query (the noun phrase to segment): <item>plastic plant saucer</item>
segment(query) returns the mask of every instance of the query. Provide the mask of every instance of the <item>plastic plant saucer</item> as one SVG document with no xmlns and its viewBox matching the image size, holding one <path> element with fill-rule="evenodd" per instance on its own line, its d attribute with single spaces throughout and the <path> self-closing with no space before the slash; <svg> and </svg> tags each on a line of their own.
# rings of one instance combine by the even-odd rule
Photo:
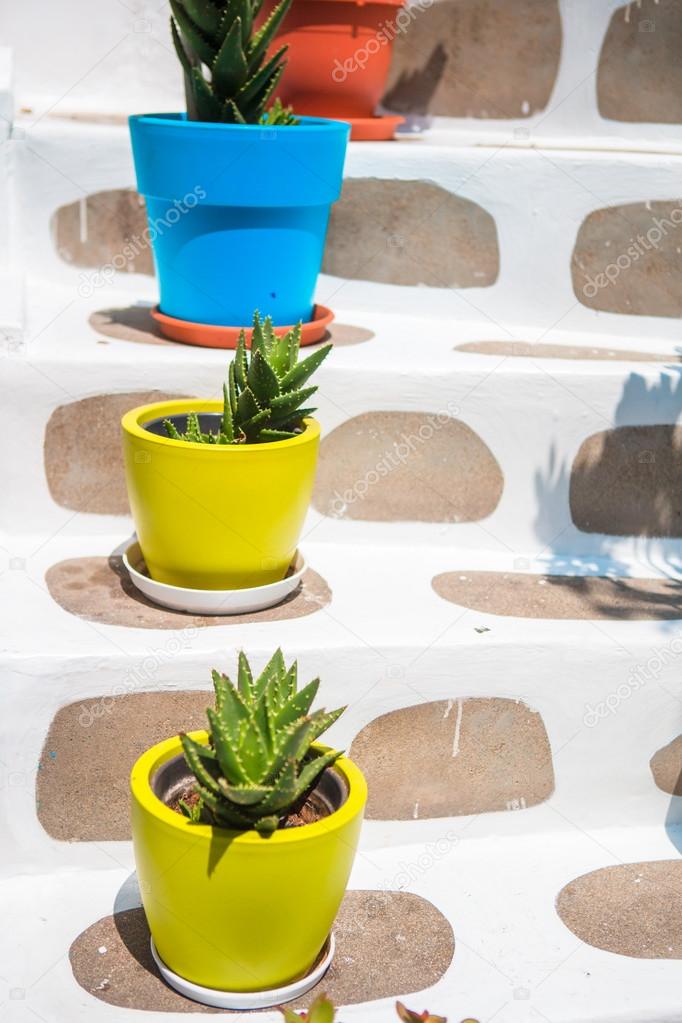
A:
<svg viewBox="0 0 682 1023">
<path fill-rule="evenodd" d="M 180 587 L 159 582 L 150 578 L 138 541 L 129 544 L 122 555 L 122 559 L 134 585 L 152 602 L 174 610 L 205 615 L 231 615 L 255 612 L 278 604 L 297 588 L 307 565 L 298 550 L 284 579 L 262 586 L 231 590 L 203 590 Z"/>
<path fill-rule="evenodd" d="M 279 988 L 252 992 L 228 992 L 202 986 L 189 981 L 181 977 L 168 968 L 161 959 L 151 937 L 151 951 L 155 962 L 163 978 L 168 985 L 184 996 L 208 1006 L 229 1010 L 256 1009 L 270 1008 L 290 1001 L 306 993 L 320 981 L 328 969 L 332 961 L 335 949 L 335 942 L 333 932 L 329 937 L 318 959 L 310 971 L 302 978 Z"/>
<path fill-rule="evenodd" d="M 404 117 L 397 115 L 386 115 L 382 116 L 373 116 L 365 118 L 340 118 L 351 124 L 350 141 L 380 141 L 393 140 L 396 129 L 406 121 Z"/>
<path fill-rule="evenodd" d="M 235 349 L 236 347 L 241 327 L 197 323 L 172 317 L 164 314 L 157 305 L 151 310 L 151 314 L 165 337 L 183 343 L 208 348 Z M 301 346 L 318 343 L 324 336 L 334 317 L 332 310 L 322 305 L 315 305 L 313 309 L 313 318 L 302 325 Z M 292 329 L 293 325 L 274 327 L 275 334 L 280 336 Z M 248 344 L 250 342 L 252 326 L 244 326 Z"/>
</svg>

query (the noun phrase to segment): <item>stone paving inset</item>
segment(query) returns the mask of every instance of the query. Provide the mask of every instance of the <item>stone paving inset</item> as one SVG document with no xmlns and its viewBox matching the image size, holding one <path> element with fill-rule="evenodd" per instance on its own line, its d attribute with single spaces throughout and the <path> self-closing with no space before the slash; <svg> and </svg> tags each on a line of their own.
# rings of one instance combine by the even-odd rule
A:
<svg viewBox="0 0 682 1023">
<path fill-rule="evenodd" d="M 452 962 L 456 946 L 453 931 L 445 917 L 427 900 L 411 893 L 352 890 L 346 893 L 334 927 L 337 946 L 334 961 L 318 987 L 338 1006 L 404 996 L 426 989 L 440 980 Z M 164 984 L 151 957 L 148 926 L 142 909 L 132 909 L 99 920 L 76 938 L 68 953 L 76 981 L 88 993 L 108 1004 L 121 1008 L 163 1012 L 212 1013 L 219 1011 L 186 999 Z M 315 996 L 315 990 L 291 1004 L 291 1008 L 306 1009 Z M 233 1018 L 238 1014 L 222 1013 Z"/>
<path fill-rule="evenodd" d="M 65 560 L 50 567 L 45 576 L 46 585 L 54 601 L 66 611 L 85 620 L 100 624 L 139 628 L 175 630 L 196 627 L 241 625 L 250 623 L 283 621 L 308 616 L 328 605 L 331 600 L 331 592 L 326 582 L 312 569 L 307 569 L 298 588 L 278 605 L 248 614 L 220 616 L 200 616 L 176 611 L 153 604 L 133 585 L 120 557 L 114 554 L 110 557 L 85 557 Z"/>
<path fill-rule="evenodd" d="M 544 575 L 525 573 L 454 571 L 437 575 L 432 581 L 433 588 L 440 597 L 454 604 L 479 612 L 501 616 L 553 620 L 682 620 L 682 583 L 666 579 L 646 579 L 578 576 Z"/>
<path fill-rule="evenodd" d="M 556 904 L 557 911 L 564 924 L 583 942 L 609 952 L 641 959 L 682 959 L 682 860 L 663 860 L 605 867 L 581 876 L 567 884 L 559 893 Z"/>
<path fill-rule="evenodd" d="M 469 522 L 482 520 L 494 511 L 500 499 L 504 483 L 500 466 L 483 440 L 463 422 L 443 414 L 389 411 L 366 413 L 348 420 L 323 438 L 312 504 L 322 514 L 335 518 L 369 521 Z"/>
<path fill-rule="evenodd" d="M 555 789 L 551 748 L 541 715 L 520 701 L 500 698 L 460 698 L 421 704 L 392 711 L 377 718 L 364 727 L 352 743 L 350 755 L 367 777 L 369 795 L 366 814 L 368 819 L 389 820 L 411 820 L 524 809 L 546 801 Z"/>
<path fill-rule="evenodd" d="M 650 760 L 650 767 L 655 783 L 660 790 L 675 796 L 682 796 L 682 734 L 673 739 L 670 743 L 658 750 Z"/>
<path fill-rule="evenodd" d="M 582 443 L 571 468 L 569 500 L 573 524 L 583 532 L 623 536 L 682 537 L 682 426 L 665 425 L 619 427 L 591 435 Z"/>
<path fill-rule="evenodd" d="M 679 59 L 682 48 L 682 3 L 678 0 L 637 0 L 637 4 L 628 3 L 614 11 L 601 51 L 597 72 L 597 102 L 601 116 L 618 122 L 682 123 L 682 64 Z"/>
<path fill-rule="evenodd" d="M 60 708 L 50 725 L 41 756 L 36 779 L 37 818 L 50 836 L 62 842 L 130 840 L 129 806 L 130 802 L 129 773 L 136 759 L 151 746 L 184 731 L 198 730 L 207 727 L 206 708 L 213 705 L 213 692 L 145 692 L 86 699 Z M 141 684 L 131 677 L 132 684 Z"/>
<path fill-rule="evenodd" d="M 678 317 L 682 316 L 682 201 L 677 199 L 662 201 L 641 202 L 598 209 L 589 214 L 579 228 L 571 260 L 572 283 L 575 295 L 584 306 L 599 311 L 641 316 Z"/>
<path fill-rule="evenodd" d="M 456 346 L 455 351 L 501 357 L 515 357 L 545 359 L 553 359 L 636 362 L 653 362 L 675 364 L 682 362 L 682 355 L 677 353 L 672 354 L 656 353 L 624 349 L 544 343 L 531 343 L 516 341 L 495 340 L 466 342 Z"/>
<path fill-rule="evenodd" d="M 412 21 L 406 30 L 397 34 L 386 92 L 382 102 L 386 109 L 408 114 L 497 119 L 529 117 L 547 106 L 557 77 L 562 43 L 562 26 L 558 0 L 438 0 L 423 11 L 415 5 Z"/>
<path fill-rule="evenodd" d="M 428 181 L 389 180 L 376 178 L 346 178 L 341 198 L 332 208 L 323 266 L 323 272 L 344 278 L 403 285 L 427 285 L 438 288 L 488 287 L 495 283 L 499 273 L 500 258 L 496 224 L 491 214 L 473 201 L 458 196 Z"/>
<path fill-rule="evenodd" d="M 84 198 L 58 208 L 52 216 L 51 225 L 52 236 L 58 255 L 66 262 L 81 268 L 99 269 L 110 264 L 118 271 L 151 275 L 154 271 L 151 246 L 145 234 L 148 227 L 144 198 L 132 189 L 113 189 L 89 194 Z"/>
<path fill-rule="evenodd" d="M 96 395 L 60 406 L 54 410 L 45 428 L 44 443 L 44 460 L 46 479 L 51 496 L 56 503 L 70 510 L 89 513 L 127 515 L 129 508 L 124 473 L 120 422 L 123 414 L 138 406 L 174 399 L 182 396 L 154 390 L 150 391 Z"/>
</svg>

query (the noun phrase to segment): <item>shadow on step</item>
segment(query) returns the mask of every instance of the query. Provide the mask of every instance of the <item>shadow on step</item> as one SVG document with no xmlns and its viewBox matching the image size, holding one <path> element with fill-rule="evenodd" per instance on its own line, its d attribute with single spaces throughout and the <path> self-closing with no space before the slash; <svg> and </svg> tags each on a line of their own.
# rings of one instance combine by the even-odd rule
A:
<svg viewBox="0 0 682 1023">
<path fill-rule="evenodd" d="M 312 614 L 329 604 L 331 600 L 331 592 L 326 582 L 310 568 L 306 571 L 298 588 L 278 605 L 252 613 L 224 616 L 202 616 L 171 610 L 154 604 L 134 587 L 119 555 L 107 557 L 87 557 L 64 560 L 50 567 L 44 577 L 51 596 L 65 611 L 91 622 L 135 628 L 162 629 L 180 629 L 290 620 Z"/>
<path fill-rule="evenodd" d="M 347 891 L 334 927 L 337 946 L 334 961 L 319 986 L 338 1006 L 404 996 L 431 986 L 440 980 L 452 962 L 455 945 L 452 929 L 446 918 L 427 900 L 409 892 Z M 135 907 L 101 919 L 78 936 L 69 949 L 70 962 L 76 980 L 84 990 L 107 1004 L 123 1008 L 153 1011 L 214 1013 L 218 1011 L 186 999 L 165 985 L 151 957 L 148 925 L 142 909 Z M 309 992 L 302 1001 L 292 1003 L 292 1008 L 306 1008 L 315 994 Z M 222 1013 L 241 1018 L 242 1014 Z"/>
</svg>

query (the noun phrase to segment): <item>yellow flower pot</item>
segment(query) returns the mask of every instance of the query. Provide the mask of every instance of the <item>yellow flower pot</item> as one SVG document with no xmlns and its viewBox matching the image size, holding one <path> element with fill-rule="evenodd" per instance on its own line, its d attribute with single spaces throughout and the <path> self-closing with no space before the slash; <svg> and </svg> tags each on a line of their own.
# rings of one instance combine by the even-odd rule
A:
<svg viewBox="0 0 682 1023">
<path fill-rule="evenodd" d="M 340 773 L 347 786 L 348 796 L 338 810 L 313 824 L 279 830 L 267 838 L 254 831 L 241 832 L 195 824 L 168 807 L 153 793 L 152 782 L 160 767 L 183 752 L 177 736 L 153 747 L 139 758 L 131 772 L 133 842 L 138 877 L 144 908 L 158 953 L 165 964 L 178 975 L 202 986 L 235 992 L 269 990 L 305 975 L 315 962 L 327 938 L 343 897 L 356 851 L 367 794 L 366 783 L 360 770 L 348 758 L 340 757 L 333 769 Z M 206 743 L 206 732 L 191 733 L 198 742 Z"/>
<path fill-rule="evenodd" d="M 124 459 L 129 500 L 138 538 L 151 577 L 159 582 L 192 589 L 236 589 L 264 585 L 283 579 L 295 552 L 312 493 L 319 445 L 320 426 L 314 418 L 305 419 L 303 432 L 295 438 L 270 443 L 215 446 L 174 440 L 145 431 L 144 424 L 155 419 L 190 412 L 222 412 L 222 402 L 184 399 L 151 404 L 131 410 L 122 419 Z"/>
</svg>

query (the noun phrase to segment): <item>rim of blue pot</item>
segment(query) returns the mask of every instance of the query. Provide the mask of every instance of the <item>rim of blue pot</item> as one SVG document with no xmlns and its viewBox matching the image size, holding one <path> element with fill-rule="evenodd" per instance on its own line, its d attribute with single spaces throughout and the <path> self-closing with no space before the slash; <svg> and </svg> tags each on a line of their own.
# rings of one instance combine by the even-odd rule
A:
<svg viewBox="0 0 682 1023">
<path fill-rule="evenodd" d="M 307 116 L 301 115 L 297 125 L 234 124 L 221 122 L 209 122 L 190 120 L 185 112 L 161 112 L 131 115 L 128 119 L 129 125 L 136 123 L 155 125 L 159 127 L 175 127 L 182 124 L 190 128 L 212 132 L 228 130 L 239 133 L 247 133 L 255 130 L 262 131 L 309 133 L 326 133 L 335 132 L 342 128 L 350 131 L 350 122 L 334 119 Z"/>
</svg>

